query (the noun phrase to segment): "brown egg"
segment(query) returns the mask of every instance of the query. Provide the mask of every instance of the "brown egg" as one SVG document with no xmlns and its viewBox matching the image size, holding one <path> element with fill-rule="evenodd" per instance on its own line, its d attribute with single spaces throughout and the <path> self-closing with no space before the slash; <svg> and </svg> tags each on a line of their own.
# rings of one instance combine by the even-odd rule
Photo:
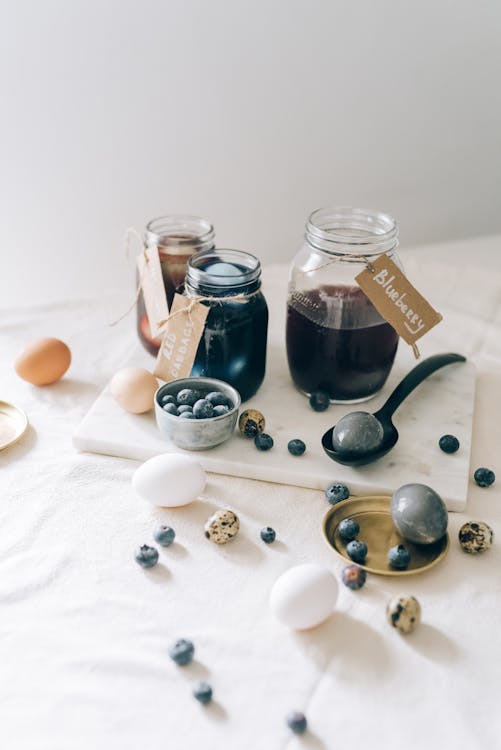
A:
<svg viewBox="0 0 501 750">
<path fill-rule="evenodd" d="M 38 386 L 51 384 L 57 382 L 69 368 L 71 361 L 71 352 L 67 345 L 60 340 L 53 338 L 42 338 L 28 344 L 15 361 L 14 366 L 19 377 L 32 384 Z"/>
<path fill-rule="evenodd" d="M 158 383 L 155 377 L 148 371 L 142 368 L 128 367 L 120 370 L 115 374 L 110 383 L 110 390 L 113 396 L 123 409 L 131 413 L 136 414 L 142 413 L 150 410 L 154 404 L 154 395 L 158 387 Z"/>
</svg>

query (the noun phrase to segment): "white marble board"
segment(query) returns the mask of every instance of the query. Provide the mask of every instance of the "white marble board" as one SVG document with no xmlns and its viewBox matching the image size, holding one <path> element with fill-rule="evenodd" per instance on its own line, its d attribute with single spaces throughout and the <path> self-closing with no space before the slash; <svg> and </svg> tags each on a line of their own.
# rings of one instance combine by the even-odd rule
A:
<svg viewBox="0 0 501 750">
<path fill-rule="evenodd" d="M 240 436 L 237 429 L 231 441 L 213 449 L 195 454 L 207 471 L 322 490 L 332 481 L 348 484 L 352 494 L 389 493 L 405 483 L 416 482 L 430 485 L 442 496 L 450 510 L 464 510 L 467 500 L 475 384 L 475 367 L 469 362 L 450 365 L 437 372 L 419 386 L 400 407 L 393 418 L 400 435 L 398 445 L 378 462 L 365 467 L 351 468 L 336 464 L 324 454 L 320 441 L 323 433 L 349 411 L 360 408 L 374 412 L 385 400 L 396 384 L 416 363 L 410 349 L 401 341 L 393 370 L 382 392 L 362 406 L 331 406 L 325 413 L 316 413 L 291 383 L 282 340 L 277 336 L 270 340 L 266 379 L 258 394 L 245 405 L 261 410 L 266 418 L 266 431 L 273 436 L 276 446 L 269 452 L 259 452 L 251 441 Z M 153 412 L 137 416 L 126 413 L 117 405 L 106 387 L 74 434 L 74 446 L 79 450 L 124 457 L 141 461 L 162 452 L 183 452 L 164 439 L 157 430 Z M 438 447 L 438 438 L 447 432 L 456 435 L 461 443 L 460 451 L 452 455 L 445 454 Z M 308 450 L 302 457 L 292 457 L 287 450 L 287 441 L 297 437 L 304 439 Z M 152 359 L 141 351 L 131 362 L 152 369 Z"/>
</svg>

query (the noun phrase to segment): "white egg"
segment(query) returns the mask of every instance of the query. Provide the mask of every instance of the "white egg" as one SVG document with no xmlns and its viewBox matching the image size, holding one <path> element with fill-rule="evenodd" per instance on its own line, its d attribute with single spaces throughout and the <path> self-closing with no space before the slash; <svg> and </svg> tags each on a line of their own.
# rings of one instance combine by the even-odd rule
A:
<svg viewBox="0 0 501 750">
<path fill-rule="evenodd" d="M 195 500 L 204 490 L 206 483 L 206 474 L 200 463 L 190 456 L 179 454 L 161 454 L 146 461 L 135 472 L 132 479 L 133 486 L 138 495 L 154 505 L 162 507 L 175 507 L 185 505 Z"/>
<path fill-rule="evenodd" d="M 270 596 L 270 606 L 273 613 L 280 622 L 291 629 L 300 630 L 315 627 L 325 620 L 332 612 L 337 598 L 338 590 L 337 581 L 329 569 L 317 564 L 309 563 L 290 568 L 278 578 L 273 587 Z"/>
</svg>

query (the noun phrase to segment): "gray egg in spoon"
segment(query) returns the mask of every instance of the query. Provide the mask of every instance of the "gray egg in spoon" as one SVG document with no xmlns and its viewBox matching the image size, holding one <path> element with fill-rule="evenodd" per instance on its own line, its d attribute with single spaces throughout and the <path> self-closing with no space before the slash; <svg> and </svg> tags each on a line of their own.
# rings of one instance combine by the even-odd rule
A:
<svg viewBox="0 0 501 750">
<path fill-rule="evenodd" d="M 322 445 L 327 455 L 336 462 L 350 466 L 360 466 L 372 463 L 388 453 L 397 443 L 399 436 L 391 418 L 398 407 L 417 386 L 437 370 L 449 364 L 467 361 L 464 356 L 453 353 L 434 355 L 424 360 L 411 370 L 395 389 L 381 408 L 373 414 L 362 411 L 351 412 L 340 419 L 338 423 L 327 431 L 322 438 Z"/>
</svg>

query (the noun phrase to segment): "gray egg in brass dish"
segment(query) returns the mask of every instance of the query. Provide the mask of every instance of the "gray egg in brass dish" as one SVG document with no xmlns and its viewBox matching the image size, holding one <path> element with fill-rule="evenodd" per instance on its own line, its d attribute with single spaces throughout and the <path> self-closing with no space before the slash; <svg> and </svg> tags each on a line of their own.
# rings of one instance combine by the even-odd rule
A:
<svg viewBox="0 0 501 750">
<path fill-rule="evenodd" d="M 156 392 L 154 401 L 157 426 L 161 433 L 179 448 L 196 451 L 209 449 L 223 443 L 232 436 L 237 420 L 241 400 L 238 391 L 226 382 L 217 379 L 201 377 L 189 377 L 176 380 L 162 385 Z"/>
</svg>

